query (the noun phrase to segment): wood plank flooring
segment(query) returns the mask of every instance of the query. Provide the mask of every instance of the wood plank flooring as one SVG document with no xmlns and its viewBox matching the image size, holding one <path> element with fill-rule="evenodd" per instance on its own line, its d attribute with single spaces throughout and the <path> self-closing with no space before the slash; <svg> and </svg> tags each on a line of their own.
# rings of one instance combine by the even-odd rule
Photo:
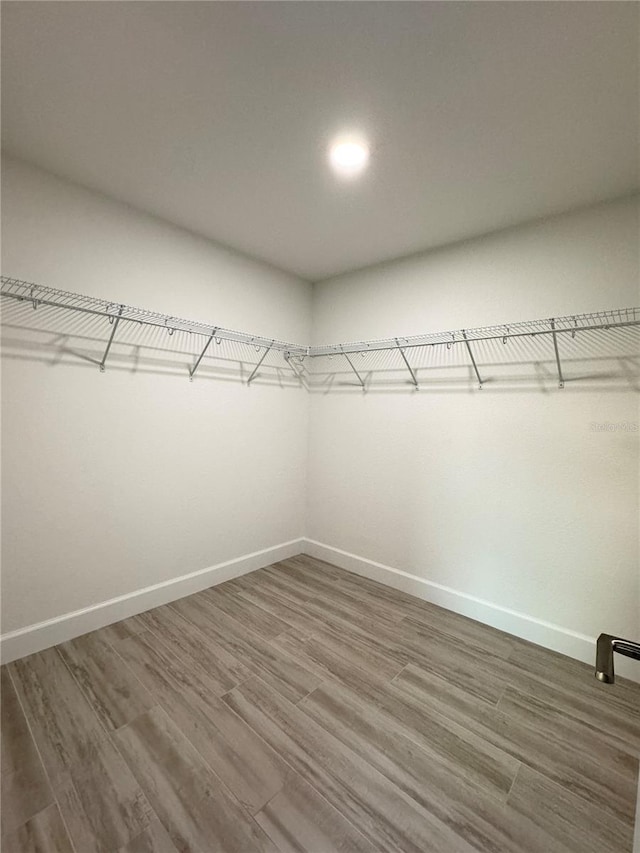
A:
<svg viewBox="0 0 640 853">
<path fill-rule="evenodd" d="M 389 851 L 404 853 L 631 853 L 640 746 L 640 686 L 621 679 L 611 687 L 596 682 L 590 667 L 309 557 L 299 556 L 2 667 L 2 850 L 6 853 L 366 853 Z"/>
</svg>

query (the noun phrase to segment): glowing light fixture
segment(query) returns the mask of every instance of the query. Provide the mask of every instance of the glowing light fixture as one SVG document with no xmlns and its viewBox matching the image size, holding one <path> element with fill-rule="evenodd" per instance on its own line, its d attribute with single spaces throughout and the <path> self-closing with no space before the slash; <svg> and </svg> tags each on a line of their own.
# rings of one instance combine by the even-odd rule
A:
<svg viewBox="0 0 640 853">
<path fill-rule="evenodd" d="M 335 140 L 331 145 L 329 149 L 329 162 L 336 173 L 343 177 L 352 178 L 362 173 L 368 165 L 369 157 L 369 149 L 367 144 L 361 140 L 349 139 L 343 139 Z"/>
</svg>

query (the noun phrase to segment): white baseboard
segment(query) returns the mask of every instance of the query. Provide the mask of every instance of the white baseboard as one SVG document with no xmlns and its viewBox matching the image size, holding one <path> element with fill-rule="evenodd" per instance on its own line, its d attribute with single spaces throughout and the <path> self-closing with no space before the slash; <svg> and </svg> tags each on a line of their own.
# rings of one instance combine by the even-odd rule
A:
<svg viewBox="0 0 640 853">
<path fill-rule="evenodd" d="M 4 664 L 145 611 L 280 561 L 301 554 L 305 539 L 297 539 L 259 551 L 141 589 L 109 600 L 4 634 L 0 636 L 0 660 Z"/>
<path fill-rule="evenodd" d="M 592 665 L 595 660 L 596 639 L 569 629 L 490 602 L 411 574 L 310 539 L 304 539 L 304 553 L 349 571 L 379 582 L 534 643 Z M 618 656 L 616 660 L 616 674 L 636 681 L 640 680 L 637 663 Z"/>
<path fill-rule="evenodd" d="M 504 631 L 587 663 L 593 663 L 595 654 L 595 638 L 574 631 L 501 606 L 411 574 L 310 539 L 300 538 L 150 586 L 109 600 L 4 634 L 0 636 L 0 662 L 4 664 L 145 611 L 304 552 L 311 556 L 392 587 Z M 637 663 L 617 656 L 616 671 L 619 675 L 636 681 L 640 680 Z"/>
</svg>

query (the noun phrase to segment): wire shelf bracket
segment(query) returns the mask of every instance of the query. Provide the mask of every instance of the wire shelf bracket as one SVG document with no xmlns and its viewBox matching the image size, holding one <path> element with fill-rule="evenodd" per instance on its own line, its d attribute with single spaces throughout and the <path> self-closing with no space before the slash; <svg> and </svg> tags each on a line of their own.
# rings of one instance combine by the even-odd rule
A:
<svg viewBox="0 0 640 853">
<path fill-rule="evenodd" d="M 555 320 L 553 317 L 550 321 L 551 328 L 557 368 L 559 381 L 559 388 L 563 389 L 565 384 L 561 364 L 556 331 Z"/>
<path fill-rule="evenodd" d="M 247 381 L 248 386 L 257 374 L 260 367 L 264 361 L 266 357 L 272 348 L 270 344 L 265 350 L 263 354 L 249 377 Z"/>
<path fill-rule="evenodd" d="M 479 390 L 482 390 L 483 382 L 478 370 L 477 364 L 467 336 L 466 330 L 462 329 L 462 333 L 467 350 L 472 363 L 473 369 L 475 373 L 479 386 Z"/>
<path fill-rule="evenodd" d="M 189 370 L 189 376 L 191 382 L 199 366 L 209 347 L 215 336 L 217 330 L 214 328 L 206 342 L 204 347 L 197 359 L 192 369 Z"/>
<path fill-rule="evenodd" d="M 300 383 L 304 385 L 304 375 L 302 371 L 297 369 L 293 362 L 293 353 L 289 351 L 286 351 L 283 356 L 288 365 L 292 371 L 296 376 L 300 382 Z"/>
<path fill-rule="evenodd" d="M 403 347 L 401 346 L 398 338 L 396 338 L 396 345 L 409 372 L 411 377 L 411 381 L 417 390 L 419 384 L 416 375 L 409 362 L 405 354 Z"/>
<path fill-rule="evenodd" d="M 352 370 L 356 376 L 360 385 L 364 390 L 365 386 L 365 383 L 349 356 L 343 352 L 343 356 L 344 355 Z"/>
<path fill-rule="evenodd" d="M 106 361 L 114 339 L 118 326 L 123 314 L 124 306 L 121 305 L 118 312 L 117 316 L 110 318 L 113 327 L 102 359 L 99 365 L 100 372 L 104 374 Z"/>
</svg>

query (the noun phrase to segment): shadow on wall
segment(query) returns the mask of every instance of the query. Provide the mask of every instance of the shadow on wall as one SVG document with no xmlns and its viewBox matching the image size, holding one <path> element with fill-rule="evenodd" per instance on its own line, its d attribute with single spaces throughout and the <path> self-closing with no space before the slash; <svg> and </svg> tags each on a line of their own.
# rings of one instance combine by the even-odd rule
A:
<svg viewBox="0 0 640 853">
<path fill-rule="evenodd" d="M 304 388 L 313 393 L 472 393 L 481 386 L 491 392 L 535 391 L 551 394 L 560 384 L 552 337 L 545 335 L 499 340 L 473 341 L 474 367 L 463 341 L 398 349 L 307 357 L 297 356 L 286 359 L 282 351 L 273 350 L 266 353 L 264 347 L 219 338 L 202 353 L 207 340 L 200 334 L 122 321 L 109 347 L 112 327 L 104 317 L 58 310 L 43 304 L 34 309 L 31 302 L 2 299 L 2 356 L 7 359 L 29 360 L 55 366 L 77 366 L 99 370 L 104 360 L 105 370 L 151 373 L 188 378 L 195 366 L 194 380 L 232 381 Z M 565 388 L 573 391 L 640 391 L 640 325 L 617 328 L 586 330 L 559 338 L 559 357 Z"/>
</svg>

